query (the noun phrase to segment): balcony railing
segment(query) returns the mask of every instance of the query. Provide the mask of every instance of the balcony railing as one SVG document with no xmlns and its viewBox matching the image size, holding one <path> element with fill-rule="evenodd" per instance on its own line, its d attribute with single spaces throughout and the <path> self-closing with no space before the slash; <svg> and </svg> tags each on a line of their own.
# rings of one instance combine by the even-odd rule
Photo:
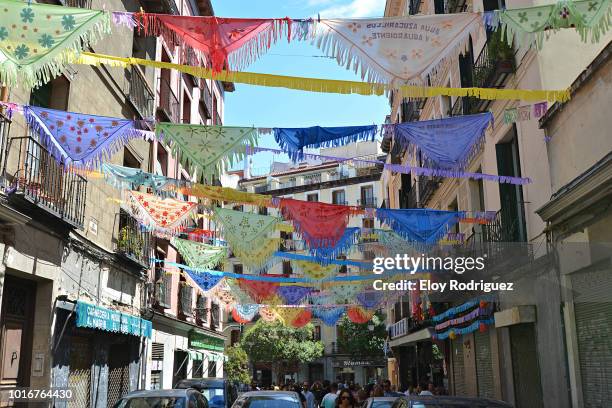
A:
<svg viewBox="0 0 612 408">
<path fill-rule="evenodd" d="M 350 176 L 348 172 L 343 171 L 341 172 L 335 172 L 331 174 L 330 175 L 329 180 L 332 181 L 348 179 Z"/>
<path fill-rule="evenodd" d="M 158 109 L 162 111 L 169 121 L 175 123 L 179 123 L 181 114 L 180 109 L 180 103 L 171 86 L 169 82 L 164 78 L 160 78 L 159 94 L 160 96 L 159 107 Z"/>
<path fill-rule="evenodd" d="M 219 114 L 217 110 L 215 110 L 214 115 L 214 124 L 219 126 L 223 125 L 220 114 Z"/>
<path fill-rule="evenodd" d="M 129 100 L 136 109 L 142 118 L 148 118 L 154 116 L 154 94 L 146 80 L 146 79 L 139 67 L 134 65 L 131 68 L 129 72 L 129 95 L 128 93 Z"/>
<path fill-rule="evenodd" d="M 359 206 L 363 208 L 376 208 L 377 206 L 377 197 L 363 197 L 357 200 L 358 207 Z"/>
<path fill-rule="evenodd" d="M 180 13 L 174 0 L 142 0 L 144 11 L 154 13 L 171 14 L 176 15 Z"/>
<path fill-rule="evenodd" d="M 92 0 L 60 0 L 60 3 L 64 6 L 68 7 L 81 8 L 90 9 L 92 5 Z"/>
<path fill-rule="evenodd" d="M 161 308 L 166 309 L 171 308 L 171 275 L 166 275 L 162 268 L 156 268 L 156 274 L 159 279 L 155 282 L 154 301 L 155 305 Z"/>
<path fill-rule="evenodd" d="M 332 204 L 339 205 L 348 206 L 348 201 L 344 200 L 332 200 Z"/>
<path fill-rule="evenodd" d="M 289 188 L 297 186 L 296 185 L 296 180 L 294 179 L 292 180 L 287 182 L 281 183 L 279 185 L 279 189 Z"/>
<path fill-rule="evenodd" d="M 409 13 L 410 15 L 414 15 L 418 13 L 420 8 L 421 0 L 410 0 L 409 9 Z"/>
<path fill-rule="evenodd" d="M 191 317 L 193 313 L 192 300 L 193 292 L 193 288 L 185 283 L 186 282 L 181 282 L 179 286 L 179 298 L 178 296 L 179 312 L 185 317 Z"/>
<path fill-rule="evenodd" d="M 201 101 L 204 108 L 205 108 L 206 114 L 208 118 L 212 118 L 213 104 L 211 90 L 205 80 L 202 88 L 201 86 L 200 93 L 200 101 Z"/>
<path fill-rule="evenodd" d="M 426 203 L 432 196 L 437 189 L 441 181 L 441 177 L 421 176 L 419 179 L 418 187 L 419 191 L 419 207 L 426 207 Z"/>
<path fill-rule="evenodd" d="M 115 241 L 116 245 L 115 251 L 120 254 L 144 267 L 148 267 L 150 263 L 151 234 L 143 229 L 136 219 L 122 211 L 117 215 L 118 231 Z"/>
<path fill-rule="evenodd" d="M 0 111 L 0 166 L 4 166 L 2 168 L 3 172 L 5 169 L 5 159 L 8 152 L 7 147 L 9 143 L 9 139 L 10 127 L 12 122 L 10 118 Z"/>
<path fill-rule="evenodd" d="M 211 308 L 211 317 L 210 328 L 211 330 L 215 330 L 220 327 L 220 309 L 218 304 L 216 303 L 212 303 Z"/>
<path fill-rule="evenodd" d="M 305 176 L 303 179 L 303 184 L 305 185 L 309 185 L 321 183 L 321 174 L 317 174 L 315 175 Z"/>
<path fill-rule="evenodd" d="M 403 318 L 389 327 L 389 335 L 391 339 L 393 339 L 407 334 L 408 332 L 408 320 L 407 318 Z"/>
<path fill-rule="evenodd" d="M 87 180 L 76 172 L 55 160 L 46 148 L 36 140 L 33 135 L 29 137 L 19 137 L 10 139 L 8 151 L 17 153 L 18 169 L 14 175 L 13 182 L 12 195 L 22 196 L 23 198 L 73 226 L 82 229 L 84 224 L 87 187 Z"/>
<path fill-rule="evenodd" d="M 259 186 L 255 186 L 254 191 L 256 193 L 263 193 L 269 190 L 270 188 L 271 187 L 267 184 Z"/>
<path fill-rule="evenodd" d="M 416 185 L 412 185 L 409 191 L 407 192 L 402 191 L 400 197 L 400 208 L 405 209 L 418 208 L 418 202 L 416 192 L 417 194 L 417 189 Z"/>
<path fill-rule="evenodd" d="M 209 309 L 207 308 L 207 304 L 208 300 L 205 296 L 199 295 L 197 299 L 196 308 L 195 313 L 196 311 L 196 319 L 199 324 L 204 324 L 208 322 L 208 315 Z"/>
</svg>

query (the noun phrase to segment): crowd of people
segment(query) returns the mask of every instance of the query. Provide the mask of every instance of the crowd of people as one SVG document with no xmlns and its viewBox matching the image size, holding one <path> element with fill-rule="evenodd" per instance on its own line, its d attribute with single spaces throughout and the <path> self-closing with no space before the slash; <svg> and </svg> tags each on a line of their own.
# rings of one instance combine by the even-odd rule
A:
<svg viewBox="0 0 612 408">
<path fill-rule="evenodd" d="M 362 387 L 360 384 L 352 382 L 345 383 L 338 379 L 337 382 L 323 381 L 316 381 L 311 385 L 308 381 L 304 381 L 301 385 L 291 380 L 280 386 L 273 383 L 269 389 L 273 390 L 294 391 L 299 394 L 304 408 L 358 408 L 365 407 L 366 400 L 371 397 L 397 397 L 405 395 L 446 395 L 446 390 L 442 387 L 436 387 L 431 382 L 414 387 L 410 387 L 404 392 L 400 392 L 393 386 L 389 380 L 384 380 L 368 384 Z M 254 382 L 251 386 L 253 390 L 260 390 Z"/>
</svg>

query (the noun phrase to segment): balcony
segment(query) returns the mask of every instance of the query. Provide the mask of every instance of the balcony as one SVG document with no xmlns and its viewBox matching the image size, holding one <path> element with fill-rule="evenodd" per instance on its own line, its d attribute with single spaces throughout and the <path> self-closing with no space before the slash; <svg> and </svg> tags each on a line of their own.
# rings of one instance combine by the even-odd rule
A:
<svg viewBox="0 0 612 408">
<path fill-rule="evenodd" d="M 350 178 L 350 176 L 348 172 L 342 171 L 337 171 L 335 172 L 330 174 L 329 180 L 332 181 L 344 180 Z"/>
<path fill-rule="evenodd" d="M 433 195 L 437 189 L 442 179 L 441 177 L 421 176 L 419 179 L 418 187 L 419 193 L 419 207 L 426 207 L 427 202 Z"/>
<path fill-rule="evenodd" d="M 217 110 L 215 110 L 214 115 L 214 125 L 221 126 L 223 125 L 220 114 L 219 113 Z"/>
<path fill-rule="evenodd" d="M 178 300 L 179 310 L 179 314 L 183 316 L 183 318 L 192 317 L 193 313 L 192 301 L 193 293 L 193 288 L 184 282 L 180 282 L 179 289 Z"/>
<path fill-rule="evenodd" d="M 264 193 L 270 189 L 270 185 L 266 184 L 265 185 L 255 186 L 254 191 L 256 193 Z"/>
<path fill-rule="evenodd" d="M 412 15 L 418 14 L 419 12 L 421 1 L 422 0 L 410 0 L 409 7 L 409 14 Z"/>
<path fill-rule="evenodd" d="M 336 201 L 332 200 L 332 204 L 346 206 L 348 206 L 348 201 L 344 200 L 340 200 Z"/>
<path fill-rule="evenodd" d="M 447 10 L 448 14 L 465 12 L 467 9 L 467 1 L 465 0 L 448 0 L 447 5 Z"/>
<path fill-rule="evenodd" d="M 14 150 L 17 154 L 13 157 L 17 163 L 17 170 L 13 178 L 13 184 L 9 194 L 12 199 L 23 199 L 25 205 L 33 205 L 42 209 L 66 223 L 81 230 L 84 224 L 87 187 L 87 180 L 75 171 L 56 161 L 46 149 L 32 136 L 24 137 L 10 138 L 8 149 L 9 154 Z"/>
<path fill-rule="evenodd" d="M 213 106 L 212 96 L 211 91 L 206 81 L 202 80 L 203 85 L 200 89 L 200 102 L 204 109 L 208 118 L 212 118 Z"/>
<path fill-rule="evenodd" d="M 486 43 L 473 65 L 472 70 L 472 86 L 482 88 L 502 88 L 511 74 L 515 72 L 514 50 L 512 46 L 509 46 L 501 36 L 501 30 L 490 33 Z M 452 116 L 474 114 L 486 111 L 491 102 L 490 100 L 483 100 L 472 97 L 458 97 L 453 105 L 450 112 Z"/>
<path fill-rule="evenodd" d="M 400 208 L 404 209 L 419 208 L 418 205 L 417 194 L 416 196 L 417 189 L 415 185 L 412 185 L 412 188 L 409 189 L 408 192 L 401 191 L 401 194 L 399 198 L 400 204 Z"/>
<path fill-rule="evenodd" d="M 154 296 L 154 305 L 162 309 L 167 309 L 171 307 L 171 290 L 172 276 L 166 274 L 162 267 L 158 267 L 156 270 L 156 276 L 158 277 L 155 283 Z"/>
<path fill-rule="evenodd" d="M 201 325 L 208 323 L 208 314 L 209 310 L 207 307 L 208 299 L 204 296 L 198 295 L 195 312 L 196 318 L 197 323 Z"/>
<path fill-rule="evenodd" d="M 179 123 L 181 115 L 180 108 L 180 104 L 179 100 L 175 94 L 170 84 L 164 77 L 160 78 L 159 93 L 159 97 L 160 97 L 158 110 L 162 112 L 165 116 L 168 121 L 175 123 Z"/>
<path fill-rule="evenodd" d="M 11 124 L 12 122 L 10 118 L 4 114 L 0 108 L 0 164 L 5 167 L 5 159 L 8 152 L 7 147 L 9 143 L 9 136 Z"/>
<path fill-rule="evenodd" d="M 147 269 L 150 263 L 151 234 L 143 230 L 137 220 L 130 216 L 126 212 L 122 211 L 116 215 L 116 222 L 119 227 L 117 235 L 115 238 L 115 252 Z"/>
<path fill-rule="evenodd" d="M 90 9 L 92 5 L 92 0 L 59 0 L 61 4 L 62 5 L 68 7 L 81 8 Z"/>
<path fill-rule="evenodd" d="M 220 327 L 220 309 L 218 304 L 213 302 L 211 305 L 211 317 L 210 328 L 211 330 L 215 330 Z"/>
<path fill-rule="evenodd" d="M 407 318 L 403 318 L 389 327 L 389 337 L 392 339 L 406 335 L 408 332 L 408 320 Z"/>
<path fill-rule="evenodd" d="M 363 197 L 357 200 L 357 205 L 363 208 L 377 208 L 377 197 Z"/>
<path fill-rule="evenodd" d="M 304 176 L 303 181 L 303 185 L 309 185 L 321 183 L 321 175 L 319 172 L 319 174 Z"/>
<path fill-rule="evenodd" d="M 145 77 L 140 68 L 134 65 L 128 72 L 129 90 L 128 95 L 128 99 L 137 111 L 142 119 L 153 117 L 154 113 L 154 93 L 147 82 Z"/>
<path fill-rule="evenodd" d="M 142 2 L 143 8 L 145 12 L 165 14 L 171 14 L 175 15 L 179 14 L 179 11 L 174 0 L 143 0 Z"/>
<path fill-rule="evenodd" d="M 296 181 L 297 180 L 293 179 L 287 182 L 281 183 L 280 183 L 278 188 L 281 189 L 295 187 L 296 185 Z"/>
<path fill-rule="evenodd" d="M 327 346 L 325 350 L 326 354 L 333 354 L 331 355 L 340 354 L 347 354 L 346 350 L 338 343 L 337 342 L 333 342 L 328 346 Z"/>
</svg>

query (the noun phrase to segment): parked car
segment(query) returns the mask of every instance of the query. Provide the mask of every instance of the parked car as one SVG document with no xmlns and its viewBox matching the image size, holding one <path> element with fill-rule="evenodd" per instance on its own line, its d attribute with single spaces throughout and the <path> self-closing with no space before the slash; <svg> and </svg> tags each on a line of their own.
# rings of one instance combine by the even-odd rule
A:
<svg viewBox="0 0 612 408">
<path fill-rule="evenodd" d="M 302 408 L 299 395 L 295 392 L 283 391 L 251 391 L 243 394 L 236 400 L 232 406 L 232 408 Z"/>
<path fill-rule="evenodd" d="M 408 396 L 404 397 L 400 397 L 393 403 L 392 408 L 512 408 L 512 405 L 505 402 L 483 398 L 462 397 L 454 396 Z"/>
<path fill-rule="evenodd" d="M 197 379 L 187 379 L 181 380 L 177 383 L 175 388 L 179 389 L 192 388 L 196 389 L 207 398 L 210 408 L 230 408 L 238 396 L 237 387 L 229 381 L 224 379 L 208 378 L 201 378 Z"/>
<path fill-rule="evenodd" d="M 112 408 L 210 408 L 207 399 L 198 391 L 194 389 L 169 389 L 167 390 L 158 390 L 136 391 L 128 394 L 120 399 Z"/>
<path fill-rule="evenodd" d="M 398 399 L 398 397 L 369 397 L 362 406 L 364 408 L 391 408 L 394 401 Z"/>
</svg>

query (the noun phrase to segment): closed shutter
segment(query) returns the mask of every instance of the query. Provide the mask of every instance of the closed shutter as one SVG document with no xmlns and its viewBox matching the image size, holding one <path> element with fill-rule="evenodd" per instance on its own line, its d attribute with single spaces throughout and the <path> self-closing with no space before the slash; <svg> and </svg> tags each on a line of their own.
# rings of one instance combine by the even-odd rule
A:
<svg viewBox="0 0 612 408">
<path fill-rule="evenodd" d="M 541 385 L 540 374 L 535 336 L 535 329 L 534 324 L 520 324 L 510 326 L 510 337 L 512 368 L 514 383 L 515 408 L 540 408 L 544 406 Z"/>
<path fill-rule="evenodd" d="M 151 355 L 152 359 L 151 370 L 151 389 L 163 389 L 162 378 L 163 367 L 164 353 L 164 343 L 157 343 L 153 342 L 152 345 L 152 351 Z"/>
<path fill-rule="evenodd" d="M 452 341 L 452 347 L 451 345 L 452 355 L 452 371 L 453 379 L 454 395 L 462 396 L 467 395 L 465 384 L 465 376 L 463 346 L 461 339 Z"/>
<path fill-rule="evenodd" d="M 474 334 L 475 350 L 478 394 L 478 396 L 485 398 L 495 398 L 493 378 L 493 369 L 492 362 L 491 345 L 489 332 L 481 333 L 477 330 Z"/>
<path fill-rule="evenodd" d="M 89 338 L 76 337 L 72 337 L 70 353 L 70 364 L 68 378 L 68 386 L 73 392 L 73 398 L 68 401 L 67 408 L 78 408 L 90 406 L 91 371 L 92 359 L 92 350 Z"/>
<path fill-rule="evenodd" d="M 598 407 L 609 406 L 612 396 L 612 302 L 610 298 L 612 291 L 612 270 L 600 270 L 580 273 L 572 275 L 572 287 L 574 291 L 574 308 L 580 367 L 584 403 L 584 407 Z"/>
<path fill-rule="evenodd" d="M 129 363 L 130 359 L 129 352 L 130 348 L 128 342 L 124 343 L 110 345 L 108 367 L 108 384 L 107 407 L 110 408 L 122 397 L 129 392 L 130 381 L 129 370 Z"/>
</svg>

